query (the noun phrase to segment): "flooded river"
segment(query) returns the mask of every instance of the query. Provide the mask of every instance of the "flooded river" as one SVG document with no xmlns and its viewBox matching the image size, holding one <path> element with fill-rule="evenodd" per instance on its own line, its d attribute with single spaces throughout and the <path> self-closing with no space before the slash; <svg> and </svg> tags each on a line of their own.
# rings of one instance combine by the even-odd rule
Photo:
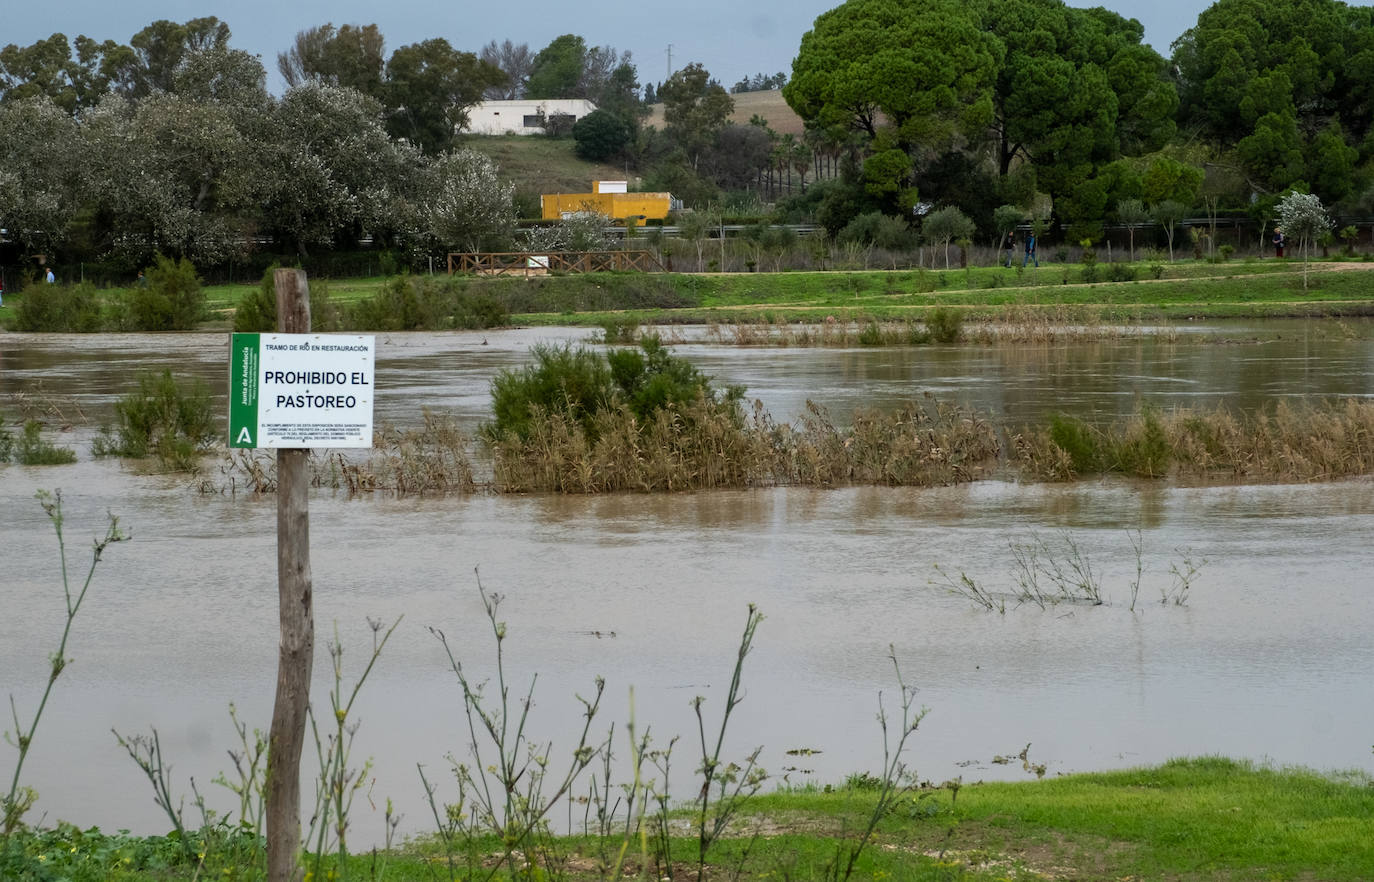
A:
<svg viewBox="0 0 1374 882">
<path fill-rule="evenodd" d="M 596 674 L 608 680 L 601 731 L 634 715 L 663 744 L 680 733 L 673 768 L 685 798 L 693 759 L 690 699 L 702 694 L 709 722 L 719 716 L 748 602 L 766 615 L 745 670 L 745 696 L 726 744 L 735 758 L 762 744 L 761 762 L 777 778 L 829 782 L 881 765 L 877 694 L 892 713 L 897 701 L 888 645 L 929 713 L 908 754 L 922 778 L 1023 778 L 1024 770 L 991 761 L 1024 748 L 1053 775 L 1211 753 L 1327 768 L 1374 768 L 1374 643 L 1374 480 L 1322 484 L 1185 488 L 1115 480 L 1061 486 L 984 483 L 946 489 L 786 488 L 661 496 L 362 498 L 317 492 L 311 499 L 312 562 L 317 608 L 316 702 L 326 701 L 329 661 L 324 645 L 339 628 L 346 684 L 362 669 L 372 637 L 365 620 L 405 617 L 356 705 L 355 759 L 375 758 L 374 779 L 355 806 L 354 842 L 379 840 L 387 796 L 403 811 L 402 833 L 428 830 L 416 762 L 444 781 L 445 754 L 468 758 L 460 691 L 429 625 L 445 630 L 466 665 L 481 677 L 491 673 L 493 649 L 474 578 L 503 595 L 507 659 L 518 685 L 538 672 L 532 730 L 565 746 Z M 59 468 L 0 467 L 0 685 L 26 718 L 35 705 L 64 619 L 55 539 L 32 493 L 41 488 L 63 489 L 70 566 L 84 575 L 90 540 L 111 510 L 134 534 L 101 564 L 23 778 L 41 793 L 34 817 L 150 832 L 165 830 L 145 781 L 111 735 L 157 728 L 178 789 L 191 779 L 222 809 L 232 802 L 210 779 L 230 767 L 230 701 L 250 727 L 268 728 L 276 663 L 275 500 L 195 494 L 184 482 L 89 457 L 89 438 L 146 367 L 202 376 L 223 396 L 224 335 L 1 336 L 0 406 L 12 421 L 22 405 L 56 407 L 82 460 Z M 1374 396 L 1374 348 L 1369 327 L 1299 322 L 1191 329 L 1175 343 L 1127 340 L 1065 346 L 754 350 L 692 343 L 678 350 L 721 381 L 744 383 L 778 420 L 793 419 L 811 397 L 843 421 L 855 406 L 890 404 L 926 390 L 1019 423 L 1064 409 L 1090 418 L 1132 411 L 1140 398 L 1161 405 L 1226 402 L 1247 409 L 1285 398 Z M 470 429 L 487 416 L 487 382 L 497 369 L 523 365 L 533 342 L 583 339 L 586 331 L 557 330 L 379 336 L 378 418 L 413 426 L 423 405 L 455 412 Z M 981 610 L 945 589 L 940 574 L 966 573 L 998 592 L 1013 588 L 1012 546 L 1040 542 L 1062 550 L 1071 538 L 1101 577 L 1105 604 Z M 1202 565 L 1184 606 L 1159 603 L 1185 559 Z M 1130 610 L 1137 530 L 1145 572 L 1135 612 Z M 1216 343 L 1214 329 L 1244 343 Z"/>
</svg>

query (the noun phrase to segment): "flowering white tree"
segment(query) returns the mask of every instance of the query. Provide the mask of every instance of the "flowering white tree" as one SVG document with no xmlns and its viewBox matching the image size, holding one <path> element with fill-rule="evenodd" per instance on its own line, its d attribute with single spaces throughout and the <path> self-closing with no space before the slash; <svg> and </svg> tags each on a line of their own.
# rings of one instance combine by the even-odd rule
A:
<svg viewBox="0 0 1374 882">
<path fill-rule="evenodd" d="M 287 91 L 276 108 L 274 138 L 265 148 L 268 166 L 263 176 L 271 181 L 271 189 L 263 208 L 268 228 L 303 253 L 309 246 L 332 246 L 343 231 L 355 236 L 391 228 L 394 205 L 414 188 L 420 161 L 418 151 L 387 136 L 378 102 L 351 88 L 323 85 L 313 81 Z"/>
<path fill-rule="evenodd" d="M 496 164 L 489 157 L 472 150 L 460 149 L 445 153 L 434 160 L 425 173 L 427 185 L 422 195 L 420 214 L 423 231 L 442 248 L 456 248 L 470 252 L 480 251 L 483 241 L 507 240 L 512 236 L 517 220 L 513 197 L 515 185 L 500 178 Z"/>
<path fill-rule="evenodd" d="M 82 193 L 85 167 L 75 121 L 47 97 L 0 102 L 0 227 L 8 230 L 7 235 L 32 252 L 46 252 L 66 239 L 70 224 L 82 206 Z"/>
<path fill-rule="evenodd" d="M 1317 195 L 1291 192 L 1278 203 L 1279 222 L 1285 237 L 1297 239 L 1302 247 L 1304 260 L 1303 280 L 1304 290 L 1308 288 L 1308 256 L 1310 245 L 1323 233 L 1331 229 L 1333 223 Z"/>
</svg>

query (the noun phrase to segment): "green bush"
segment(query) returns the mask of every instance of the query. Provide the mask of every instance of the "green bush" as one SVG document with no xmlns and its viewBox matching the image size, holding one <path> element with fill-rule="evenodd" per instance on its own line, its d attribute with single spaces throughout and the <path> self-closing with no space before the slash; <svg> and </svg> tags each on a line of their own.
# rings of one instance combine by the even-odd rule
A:
<svg viewBox="0 0 1374 882">
<path fill-rule="evenodd" d="M 883 341 L 881 328 L 876 321 L 870 321 L 860 332 L 857 339 L 860 345 L 869 346 L 873 346 L 880 345 Z"/>
<path fill-rule="evenodd" d="M 1113 263 L 1108 265 L 1107 276 L 1110 281 L 1117 282 L 1131 282 L 1136 281 L 1138 273 L 1135 266 L 1127 263 Z"/>
<path fill-rule="evenodd" d="M 58 447 L 40 437 L 41 423 L 36 420 L 29 420 L 24 423 L 23 431 L 14 448 L 14 459 L 19 463 L 25 465 L 46 465 L 67 464 L 75 462 L 77 458 L 75 452 L 69 448 Z"/>
<path fill-rule="evenodd" d="M 146 372 L 139 376 L 137 391 L 128 394 L 115 404 L 116 427 L 103 427 L 93 446 L 93 452 L 98 456 L 114 455 L 135 458 L 156 455 L 165 468 L 180 471 L 195 471 L 200 455 L 218 435 L 209 392 L 204 383 L 196 379 L 187 388 L 179 385 L 168 370 L 158 374 Z"/>
<path fill-rule="evenodd" d="M 1104 457 L 1098 433 L 1081 420 L 1058 413 L 1051 418 L 1049 429 L 1050 440 L 1068 455 L 1075 473 L 1080 474 L 1088 474 L 1101 471 L 1104 464 Z"/>
<path fill-rule="evenodd" d="M 457 293 L 453 316 L 453 327 L 464 329 L 485 329 L 510 325 L 510 311 L 500 298 L 488 292 L 475 291 Z"/>
<path fill-rule="evenodd" d="M 615 397 L 610 369 L 603 357 L 587 349 L 539 345 L 533 348 L 535 363 L 518 370 L 502 370 L 490 383 L 495 422 L 488 427 L 488 436 L 497 437 L 512 433 L 523 439 L 528 439 L 533 409 L 563 413 L 589 431 L 592 426 L 592 417 L 600 409 L 610 406 Z"/>
<path fill-rule="evenodd" d="M 710 384 L 710 378 L 685 359 L 674 357 L 655 335 L 641 340 L 639 349 L 616 349 L 606 353 L 606 359 L 619 395 L 639 418 L 646 419 L 658 410 L 671 406 L 681 409 L 701 396 L 713 399 L 720 399 Z M 743 391 L 732 388 L 723 393 L 725 398 L 738 398 Z"/>
<path fill-rule="evenodd" d="M 501 298 L 493 293 L 467 290 L 466 281 L 419 276 L 402 275 L 391 279 L 378 294 L 356 303 L 346 318 L 347 328 L 354 330 L 392 331 L 466 328 L 485 329 L 509 324 L 509 308 Z M 315 303 L 312 290 L 312 311 Z"/>
<path fill-rule="evenodd" d="M 673 356 L 656 336 L 643 338 L 638 348 L 614 349 L 602 355 L 584 348 L 535 346 L 535 363 L 522 369 L 501 371 L 492 382 L 491 391 L 495 421 L 485 428 L 488 438 L 495 439 L 512 434 L 523 440 L 528 439 L 535 412 L 557 413 L 580 425 L 590 439 L 596 436 L 595 417 L 599 412 L 624 406 L 642 420 L 671 405 L 680 409 L 702 397 L 715 402 L 737 402 L 743 390 L 733 387 L 721 392 L 713 389 L 709 378 L 684 359 Z"/>
<path fill-rule="evenodd" d="M 194 265 L 185 258 L 173 260 L 160 254 L 155 257 L 154 265 L 145 269 L 145 283 L 124 292 L 124 325 L 127 330 L 150 331 L 193 331 L 206 315 L 205 296 Z"/>
<path fill-rule="evenodd" d="M 279 267 L 274 264 L 265 270 L 259 287 L 247 293 L 241 298 L 234 315 L 234 330 L 238 332 L 253 332 L 266 333 L 277 331 L 276 296 L 274 274 Z M 327 281 L 321 279 L 309 281 L 309 295 L 311 318 L 311 330 L 316 331 L 326 331 L 339 330 L 341 324 L 339 311 L 330 298 Z"/>
<path fill-rule="evenodd" d="M 4 428 L 3 419 L 4 418 L 0 417 L 0 463 L 8 462 L 13 458 L 14 452 L 14 438 L 13 434 Z"/>
<path fill-rule="evenodd" d="M 94 285 L 87 282 L 75 285 L 32 285 L 28 287 L 16 310 L 15 329 L 22 332 L 97 332 L 103 327 L 100 303 Z"/>
<path fill-rule="evenodd" d="M 964 317 L 960 310 L 944 307 L 939 307 L 929 311 L 925 317 L 925 322 L 931 337 L 935 342 L 947 344 L 957 342 L 962 338 Z"/>
</svg>

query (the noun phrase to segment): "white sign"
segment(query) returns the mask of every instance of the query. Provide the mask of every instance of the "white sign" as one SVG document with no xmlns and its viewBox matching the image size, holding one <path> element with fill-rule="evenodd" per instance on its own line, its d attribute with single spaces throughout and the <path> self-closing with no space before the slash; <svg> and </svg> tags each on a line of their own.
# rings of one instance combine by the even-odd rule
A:
<svg viewBox="0 0 1374 882">
<path fill-rule="evenodd" d="M 375 336 L 234 333 L 231 337 L 229 447 L 234 448 L 367 448 L 372 446 Z"/>
</svg>

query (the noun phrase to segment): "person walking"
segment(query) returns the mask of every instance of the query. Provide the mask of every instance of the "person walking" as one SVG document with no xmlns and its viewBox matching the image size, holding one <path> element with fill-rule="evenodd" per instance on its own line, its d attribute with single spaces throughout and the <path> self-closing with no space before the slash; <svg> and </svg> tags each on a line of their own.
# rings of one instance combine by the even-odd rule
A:
<svg viewBox="0 0 1374 882">
<path fill-rule="evenodd" d="M 1034 266 L 1038 268 L 1037 241 L 1035 234 L 1031 231 L 1026 234 L 1025 241 L 1023 262 L 1022 267 L 1024 268 L 1028 262 L 1033 261 Z"/>
<path fill-rule="evenodd" d="M 1283 258 L 1286 240 L 1281 228 L 1275 227 L 1272 239 L 1272 243 L 1275 248 L 1275 258 Z"/>
<path fill-rule="evenodd" d="M 1004 237 L 1003 246 L 1005 253 L 1005 259 L 1004 264 L 1006 268 L 1011 268 L 1013 264 L 1015 247 L 1015 239 L 1014 230 L 1009 230 Z"/>
<path fill-rule="evenodd" d="M 46 269 L 45 280 L 46 284 L 54 284 L 56 280 L 55 279 L 55 275 L 50 267 Z"/>
</svg>

